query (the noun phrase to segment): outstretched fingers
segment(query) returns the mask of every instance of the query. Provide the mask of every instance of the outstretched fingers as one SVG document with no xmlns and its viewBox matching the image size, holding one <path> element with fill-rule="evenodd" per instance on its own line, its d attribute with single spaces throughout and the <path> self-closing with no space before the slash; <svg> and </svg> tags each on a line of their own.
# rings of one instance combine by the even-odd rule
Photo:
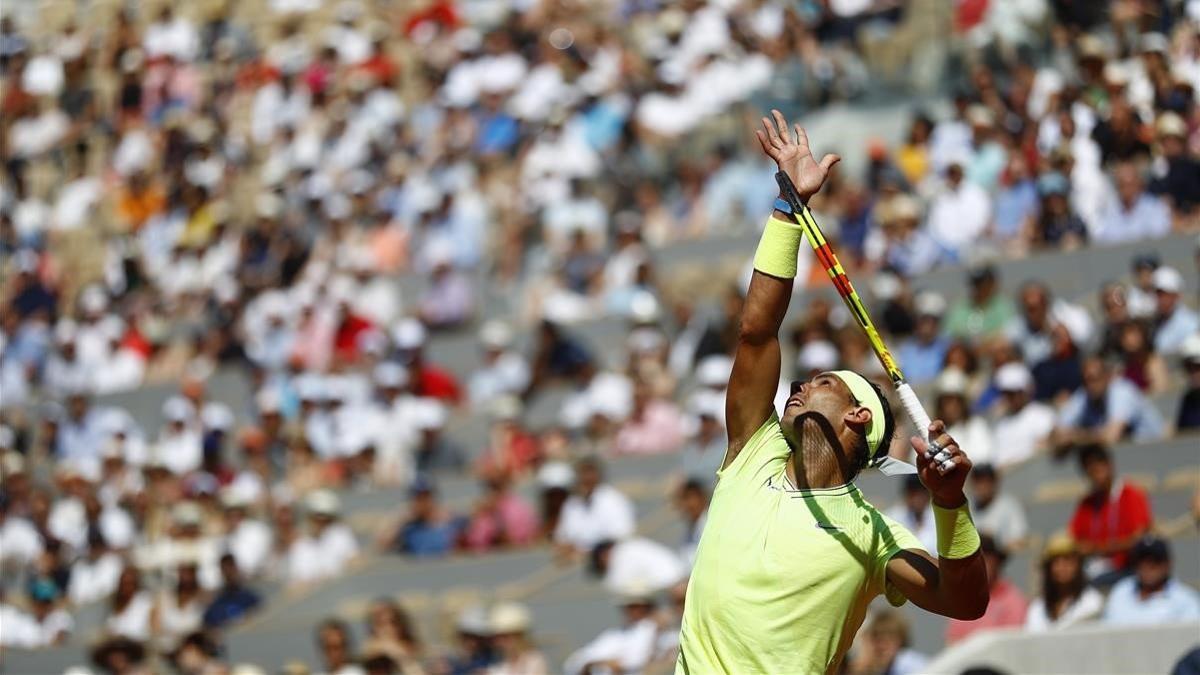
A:
<svg viewBox="0 0 1200 675">
<path fill-rule="evenodd" d="M 764 117 L 762 120 L 766 134 L 772 146 L 777 150 L 779 150 L 783 148 L 785 144 L 783 140 L 780 136 L 775 126 L 769 118 Z"/>
<path fill-rule="evenodd" d="M 840 155 L 832 154 L 827 154 L 821 159 L 820 165 L 823 171 L 828 172 L 831 170 L 834 165 L 841 161 Z"/>
</svg>

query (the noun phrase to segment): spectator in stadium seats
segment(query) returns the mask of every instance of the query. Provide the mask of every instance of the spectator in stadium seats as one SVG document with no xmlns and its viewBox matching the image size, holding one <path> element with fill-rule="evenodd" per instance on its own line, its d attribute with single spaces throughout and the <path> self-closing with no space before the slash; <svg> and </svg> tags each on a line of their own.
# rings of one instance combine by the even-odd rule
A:
<svg viewBox="0 0 1200 675">
<path fill-rule="evenodd" d="M 1098 243 L 1108 245 L 1147 239 L 1162 238 L 1171 232 L 1171 213 L 1162 199 L 1144 191 L 1143 180 L 1136 165 L 1132 163 L 1122 162 L 1113 169 L 1116 192 L 1115 198 L 1111 198 L 1107 207 L 1100 213 L 1098 225 L 1092 238 Z"/>
<path fill-rule="evenodd" d="M 1127 321 L 1119 330 L 1119 353 L 1123 362 L 1120 369 L 1120 376 L 1134 384 L 1140 390 L 1147 395 L 1153 395 L 1163 392 L 1169 385 L 1169 375 L 1164 357 L 1155 352 L 1148 328 L 1144 323 L 1136 321 Z"/>
<path fill-rule="evenodd" d="M 1047 358 L 1052 350 L 1051 330 L 1054 324 L 1051 311 L 1052 301 L 1050 291 L 1041 281 L 1028 281 L 1023 284 L 1019 292 L 1020 316 L 1012 321 L 1006 329 L 1007 337 L 1017 345 L 1026 364 L 1036 364 Z"/>
<path fill-rule="evenodd" d="M 1003 569 L 1008 557 L 1007 551 L 998 545 L 990 535 L 981 534 L 981 550 L 986 563 L 990 588 L 990 600 L 985 614 L 979 619 L 972 621 L 949 619 L 946 631 L 946 643 L 952 644 L 960 641 L 976 632 L 1005 627 L 1019 627 L 1024 623 L 1028 609 L 1028 603 L 1023 593 L 1014 584 L 1004 577 Z"/>
<path fill-rule="evenodd" d="M 227 552 L 220 561 L 223 584 L 210 601 L 203 614 L 203 625 L 207 628 L 219 628 L 240 622 L 260 605 L 262 600 L 258 593 L 244 585 L 241 572 L 235 557 Z"/>
<path fill-rule="evenodd" d="M 389 672 L 405 673 L 421 672 L 419 661 L 421 654 L 421 647 L 412 618 L 396 601 L 385 597 L 372 602 L 367 614 L 367 638 L 362 650 L 364 654 L 383 654 L 395 664 L 395 669 Z"/>
<path fill-rule="evenodd" d="M 323 621 L 317 628 L 315 637 L 322 661 L 324 672 L 330 675 L 366 675 L 365 671 L 356 663 L 356 654 L 351 632 L 348 626 L 342 620 L 330 618 Z"/>
<path fill-rule="evenodd" d="M 992 463 L 1000 469 L 1029 459 L 1042 448 L 1054 429 L 1055 419 L 1053 409 L 1043 403 L 1032 400 L 1033 380 L 1029 371 L 1022 363 L 1007 363 L 996 370 L 992 383 L 1000 394 L 1002 409 L 993 426 Z"/>
<path fill-rule="evenodd" d="M 1112 445 L 1125 438 L 1143 441 L 1157 440 L 1164 435 L 1164 425 L 1159 413 L 1132 383 L 1112 372 L 1112 368 L 1098 356 L 1088 356 L 1083 363 L 1083 386 L 1068 398 L 1061 410 L 1054 436 L 1054 444 L 1060 448 L 1090 444 Z"/>
<path fill-rule="evenodd" d="M 881 609 L 873 614 L 863 633 L 864 640 L 863 647 L 858 656 L 849 662 L 847 672 L 853 675 L 916 675 L 923 672 L 929 657 L 911 648 L 910 624 L 901 612 L 890 609 Z"/>
<path fill-rule="evenodd" d="M 216 642 L 211 634 L 201 631 L 194 631 L 182 637 L 172 651 L 167 654 L 167 661 L 174 667 L 175 671 L 187 675 L 199 673 L 218 671 L 228 668 L 228 664 L 222 663 L 220 658 L 221 652 L 221 646 Z"/>
<path fill-rule="evenodd" d="M 915 331 L 913 337 L 903 342 L 899 347 L 896 355 L 903 364 L 906 380 L 916 386 L 933 380 L 941 372 L 950 340 L 941 333 L 941 321 L 946 309 L 945 299 L 939 294 L 927 291 L 918 294 L 914 301 L 916 320 Z"/>
<path fill-rule="evenodd" d="M 1114 625 L 1149 625 L 1200 620 L 1200 595 L 1193 589 L 1172 577 L 1172 565 L 1170 549 L 1166 540 L 1153 536 L 1147 536 L 1138 540 L 1129 553 L 1134 574 L 1117 583 L 1110 591 L 1104 613 L 1104 622 Z"/>
<path fill-rule="evenodd" d="M 1154 271 L 1153 280 L 1156 301 L 1154 345 L 1155 351 L 1163 355 L 1175 355 L 1186 339 L 1200 331 L 1200 317 L 1181 302 L 1181 295 L 1184 289 L 1184 281 L 1182 275 L 1172 267 L 1162 266 Z"/>
<path fill-rule="evenodd" d="M 956 260 L 982 236 L 991 218 L 991 203 L 987 192 L 975 182 L 964 179 L 965 156 L 954 156 L 949 161 L 944 173 L 944 184 L 941 190 L 931 201 L 927 225 L 929 235 Z"/>
<path fill-rule="evenodd" d="M 502 477 L 521 478 L 531 471 L 540 458 L 540 453 L 537 438 L 526 431 L 521 421 L 521 416 L 524 407 L 519 398 L 511 394 L 494 399 L 491 403 L 489 411 L 493 422 L 489 437 L 488 445 L 476 461 L 476 472 L 483 477 Z"/>
<path fill-rule="evenodd" d="M 35 648 L 44 648 L 62 644 L 74 629 L 74 620 L 69 612 L 62 606 L 63 594 L 59 586 L 47 579 L 38 579 L 29 584 L 28 592 L 30 611 L 28 616 L 32 621 L 32 640 L 28 646 Z"/>
<path fill-rule="evenodd" d="M 400 362 L 408 367 L 413 395 L 434 398 L 450 405 L 459 403 L 462 397 L 459 384 L 454 376 L 448 371 L 426 359 L 424 350 L 427 338 L 427 332 L 424 325 L 416 319 L 406 318 L 397 323 L 393 330 L 392 335 Z"/>
<path fill-rule="evenodd" d="M 492 632 L 489 613 L 483 606 L 474 605 L 466 608 L 460 612 L 455 623 L 456 641 L 453 652 L 442 661 L 436 661 L 431 669 L 434 672 L 444 672 L 450 675 L 469 675 L 482 672 L 498 659 L 491 642 Z"/>
<path fill-rule="evenodd" d="M 1081 354 L 1065 324 L 1055 322 L 1050 329 L 1050 353 L 1032 367 L 1031 371 L 1035 384 L 1035 399 L 1053 404 L 1059 404 L 1067 399 L 1082 383 Z"/>
<path fill-rule="evenodd" d="M 161 590 L 156 600 L 154 612 L 154 632 L 159 643 L 163 645 L 173 645 L 187 635 L 201 628 L 204 610 L 208 602 L 208 597 L 200 585 L 198 577 L 198 566 L 192 561 L 180 563 L 173 571 L 173 584 Z"/>
<path fill-rule="evenodd" d="M 154 606 L 153 598 L 149 592 L 142 588 L 142 580 L 140 571 L 130 564 L 123 569 L 112 597 L 105 623 L 105 632 L 112 637 L 121 637 L 141 642 L 151 638 L 151 623 Z"/>
<path fill-rule="evenodd" d="M 287 580 L 293 584 L 313 583 L 344 574 L 359 554 L 359 547 L 353 531 L 340 520 L 341 503 L 336 494 L 326 488 L 309 493 L 305 500 L 309 526 L 306 533 L 293 542 L 288 552 L 287 567 Z"/>
<path fill-rule="evenodd" d="M 1110 282 L 1103 285 L 1098 295 L 1098 301 L 1102 314 L 1101 320 L 1102 326 L 1099 343 L 1096 353 L 1107 358 L 1117 357 L 1121 352 L 1120 337 L 1126 323 L 1138 320 L 1132 317 L 1128 300 L 1130 291 L 1123 284 L 1115 282 Z"/>
<path fill-rule="evenodd" d="M 71 603 L 76 606 L 90 604 L 106 597 L 110 597 L 115 590 L 121 573 L 123 563 L 120 555 L 111 550 L 103 536 L 97 529 L 89 531 L 86 551 L 71 567 L 70 578 L 68 590 Z"/>
<path fill-rule="evenodd" d="M 1200 163 L 1187 153 L 1187 124 L 1176 112 L 1162 112 L 1155 125 L 1158 140 L 1161 147 L 1161 161 L 1157 161 L 1150 167 L 1154 176 L 1150 183 L 1149 192 L 1167 198 L 1177 221 L 1195 214 L 1196 207 L 1200 204 L 1200 197 L 1196 193 L 1195 186 L 1200 184 Z"/>
<path fill-rule="evenodd" d="M 625 422 L 617 431 L 614 441 L 614 451 L 618 454 L 637 455 L 658 454 L 677 451 L 684 441 L 684 419 L 678 408 L 672 401 L 654 396 L 648 384 L 644 382 L 639 382 L 634 385 L 633 405 L 631 413 Z"/>
<path fill-rule="evenodd" d="M 575 479 L 571 465 L 561 460 L 545 462 L 539 469 L 536 478 L 538 486 L 541 528 L 541 539 L 549 541 L 553 540 L 561 515 L 563 506 L 570 496 Z"/>
<path fill-rule="evenodd" d="M 1020 254 L 1026 251 L 1029 244 L 1029 227 L 1039 217 L 1040 197 L 1044 198 L 1045 194 L 1040 188 L 1040 179 L 1030 175 L 1027 160 L 1019 154 L 1014 154 L 1008 158 L 1008 165 L 1000 177 L 1001 183 L 995 197 L 995 213 L 989 236 L 1010 253 Z M 1064 177 L 1061 182 L 1065 193 L 1069 188 L 1069 184 Z M 1035 242 L 1039 241 L 1035 234 L 1033 238 Z"/>
<path fill-rule="evenodd" d="M 1057 533 L 1048 540 L 1042 552 L 1040 571 L 1042 594 L 1029 605 L 1024 627 L 1027 631 L 1038 632 L 1066 628 L 1078 623 L 1098 618 L 1104 607 L 1104 596 L 1097 590 L 1089 586 L 1083 569 L 1083 561 L 1072 537 L 1065 533 Z"/>
<path fill-rule="evenodd" d="M 683 518 L 684 534 L 678 552 L 680 558 L 690 567 L 694 561 L 696 550 L 706 522 L 709 497 L 708 482 L 691 479 L 684 483 L 679 489 L 676 496 L 676 506 Z"/>
<path fill-rule="evenodd" d="M 968 400 L 969 379 L 958 366 L 947 366 L 935 383 L 935 416 L 946 424 L 948 433 L 959 442 L 960 447 L 968 448 L 974 461 L 978 463 L 986 463 L 992 455 L 992 432 L 987 421 L 983 416 L 972 413 Z"/>
<path fill-rule="evenodd" d="M 629 498 L 613 487 L 603 482 L 603 474 L 599 459 L 586 457 L 577 462 L 575 468 L 575 487 L 573 493 L 564 503 L 554 538 L 561 556 L 570 558 L 587 553 L 598 543 L 607 539 L 618 540 L 632 535 L 636 527 L 634 506 Z"/>
<path fill-rule="evenodd" d="M 426 325 L 435 330 L 452 328 L 462 324 L 471 318 L 474 312 L 474 292 L 471 281 L 460 271 L 455 268 L 453 244 L 442 238 L 431 243 L 426 249 L 427 262 L 430 266 L 430 284 L 418 301 L 418 309 L 421 320 Z"/>
<path fill-rule="evenodd" d="M 227 488 L 223 491 L 221 499 L 224 510 L 224 523 L 225 547 L 234 557 L 240 573 L 252 578 L 263 572 L 270 556 L 272 535 L 270 527 L 259 519 L 249 517 L 250 504 L 243 491 Z"/>
<path fill-rule="evenodd" d="M 1181 364 L 1186 376 L 1186 390 L 1180 402 L 1176 419 L 1176 429 L 1180 431 L 1193 431 L 1200 428 L 1200 332 L 1186 340 L 1181 349 Z"/>
<path fill-rule="evenodd" d="M 1061 250 L 1075 250 L 1086 244 L 1088 233 L 1087 227 L 1079 216 L 1073 210 L 1068 199 L 1070 188 L 1070 183 L 1067 177 L 1057 172 L 1048 172 L 1039 178 L 1037 184 L 1038 192 L 1041 198 L 1040 213 L 1034 222 L 1031 236 L 1033 245 L 1038 248 L 1051 248 Z"/>
<path fill-rule="evenodd" d="M 618 541 L 605 540 L 598 543 L 590 550 L 588 571 L 592 577 L 600 579 L 611 593 L 636 583 L 642 583 L 653 591 L 663 590 L 677 583 L 687 576 L 686 568 L 672 550 L 659 542 L 643 537 L 632 536 Z"/>
<path fill-rule="evenodd" d="M 901 501 L 887 510 L 886 515 L 900 523 L 913 533 L 927 551 L 937 551 L 936 528 L 930 508 L 931 496 L 917 475 L 911 474 L 904 477 L 900 490 Z"/>
<path fill-rule="evenodd" d="M 513 339 L 512 330 L 509 325 L 498 320 L 493 320 L 484 324 L 479 333 L 479 339 L 483 354 L 481 367 L 473 371 L 467 385 L 468 396 L 473 406 L 487 405 L 493 399 L 506 394 L 522 395 L 529 385 L 531 375 L 529 365 L 523 355 L 513 349 Z"/>
<path fill-rule="evenodd" d="M 921 214 L 919 205 L 915 199 L 907 195 L 897 196 L 880 220 L 881 228 L 870 233 L 865 244 L 865 256 L 875 267 L 890 269 L 902 277 L 910 277 L 922 275 L 939 265 L 945 256 L 943 249 L 925 229 L 919 227 Z"/>
<path fill-rule="evenodd" d="M 1154 315 L 1157 303 L 1154 279 L 1154 273 L 1162 265 L 1160 257 L 1154 252 L 1146 252 L 1134 256 L 1131 262 L 1131 280 L 1127 288 L 1127 294 L 1128 314 L 1135 319 L 1149 319 Z"/>
<path fill-rule="evenodd" d="M 537 536 L 539 525 L 536 513 L 526 501 L 512 491 L 510 478 L 502 473 L 484 481 L 484 494 L 476 504 L 474 512 L 465 524 L 463 535 L 463 545 L 469 552 L 480 553 L 495 549 L 530 545 Z"/>
<path fill-rule="evenodd" d="M 466 464 L 465 451 L 459 443 L 445 434 L 445 427 L 448 415 L 446 408 L 433 400 L 421 406 L 414 420 L 414 424 L 420 435 L 413 452 L 418 473 L 443 470 L 450 471 L 462 471 Z"/>
<path fill-rule="evenodd" d="M 991 464 L 975 464 L 970 475 L 971 483 L 972 512 L 978 529 L 993 536 L 999 545 L 1010 551 L 1022 547 L 1028 532 L 1028 525 L 1024 509 L 1019 500 L 1012 495 L 1001 490 L 1001 480 L 999 474 Z"/>
<path fill-rule="evenodd" d="M 528 634 L 531 627 L 531 617 L 528 608 L 521 604 L 512 602 L 507 602 L 494 605 L 489 614 L 488 621 L 498 659 L 485 670 L 486 675 L 549 675 L 550 669 L 544 656 L 532 643 Z"/>
<path fill-rule="evenodd" d="M 590 378 L 590 373 L 595 370 L 592 357 L 583 344 L 570 335 L 558 324 L 544 318 L 539 324 L 537 341 L 533 359 L 532 373 L 528 393 L 532 394 L 547 384 L 563 378 L 578 379 L 586 373 L 585 381 Z"/>
<path fill-rule="evenodd" d="M 397 553 L 404 553 L 420 557 L 444 556 L 452 552 L 458 544 L 465 524 L 464 519 L 452 514 L 438 503 L 436 489 L 431 482 L 418 479 L 410 489 L 410 513 L 400 527 L 396 528 L 384 542 L 384 548 Z"/>
<path fill-rule="evenodd" d="M 1149 530 L 1153 523 L 1151 504 L 1145 492 L 1139 486 L 1117 478 L 1112 455 L 1101 445 L 1088 445 L 1079 449 L 1079 466 L 1089 482 L 1089 493 L 1079 502 L 1070 521 L 1069 530 L 1082 555 L 1094 557 L 1089 563 L 1089 575 L 1098 584 L 1107 586 L 1128 573 L 1130 547 Z"/>
<path fill-rule="evenodd" d="M 712 485 L 725 457 L 728 443 L 722 421 L 724 417 L 723 395 L 709 392 L 696 392 L 689 403 L 690 411 L 693 417 L 690 437 L 685 443 L 680 455 L 681 475 L 702 485 Z"/>
<path fill-rule="evenodd" d="M 659 628 L 653 616 L 656 604 L 654 596 L 647 587 L 639 584 L 622 590 L 619 594 L 619 601 L 623 618 L 621 626 L 606 630 L 586 645 L 570 655 L 563 666 L 564 675 L 585 675 L 596 672 L 629 673 L 639 673 L 653 656 L 659 632 Z"/>
<path fill-rule="evenodd" d="M 90 659 L 93 664 L 105 672 L 114 673 L 136 673 L 145 672 L 146 648 L 141 642 L 118 636 L 106 638 L 93 647 L 90 652 Z"/>
<path fill-rule="evenodd" d="M 944 322 L 944 329 L 949 336 L 973 342 L 999 334 L 1009 325 L 1015 314 L 1015 309 L 1008 297 L 999 292 L 998 274 L 994 266 L 973 267 L 968 273 L 969 296 L 958 301 L 949 311 Z"/>
</svg>

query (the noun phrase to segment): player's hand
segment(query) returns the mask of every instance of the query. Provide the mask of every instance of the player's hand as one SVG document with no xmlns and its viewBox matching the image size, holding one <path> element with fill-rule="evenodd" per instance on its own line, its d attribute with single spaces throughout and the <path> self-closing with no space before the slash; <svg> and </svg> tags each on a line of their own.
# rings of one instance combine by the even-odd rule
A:
<svg viewBox="0 0 1200 675">
<path fill-rule="evenodd" d="M 928 428 L 930 444 L 915 436 L 910 439 L 917 453 L 916 462 L 919 477 L 931 494 L 935 504 L 944 508 L 956 508 L 966 501 L 963 488 L 972 463 L 953 438 L 947 434 L 943 420 L 934 420 Z"/>
<path fill-rule="evenodd" d="M 832 167 L 841 160 L 836 154 L 826 154 L 818 163 L 812 155 L 806 133 L 799 124 L 794 125 L 794 133 L 790 131 L 786 120 L 780 111 L 772 109 L 772 118 L 762 117 L 763 129 L 754 131 L 764 151 L 791 180 L 803 201 L 807 202 L 812 195 L 816 194 L 825 182 Z"/>
</svg>

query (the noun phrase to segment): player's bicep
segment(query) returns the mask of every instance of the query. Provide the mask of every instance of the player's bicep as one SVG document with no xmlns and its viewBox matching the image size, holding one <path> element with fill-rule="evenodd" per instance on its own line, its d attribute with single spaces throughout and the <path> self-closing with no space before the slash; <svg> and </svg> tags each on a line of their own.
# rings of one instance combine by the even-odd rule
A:
<svg viewBox="0 0 1200 675">
<path fill-rule="evenodd" d="M 940 578 L 938 563 L 929 553 L 919 549 L 904 549 L 894 554 L 888 561 L 886 567 L 886 581 L 891 590 L 922 608 L 939 614 L 938 599 L 938 589 Z M 893 595 L 889 593 L 889 601 Z"/>
<path fill-rule="evenodd" d="M 737 347 L 726 397 L 726 426 L 729 444 L 723 466 L 728 466 L 751 436 L 769 419 L 774 411 L 774 399 L 777 391 L 781 364 L 780 344 L 777 338 L 773 337 L 760 342 L 740 341 Z"/>
</svg>

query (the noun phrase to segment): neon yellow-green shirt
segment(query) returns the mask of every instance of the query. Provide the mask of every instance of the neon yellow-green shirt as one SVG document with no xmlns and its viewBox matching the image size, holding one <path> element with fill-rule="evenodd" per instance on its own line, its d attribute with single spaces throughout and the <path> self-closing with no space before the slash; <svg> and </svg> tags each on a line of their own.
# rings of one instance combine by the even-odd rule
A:
<svg viewBox="0 0 1200 675">
<path fill-rule="evenodd" d="M 710 673 L 790 675 L 834 672 L 850 646 L 872 599 L 884 592 L 893 605 L 903 605 L 904 597 L 886 582 L 886 563 L 900 550 L 922 548 L 913 534 L 869 505 L 854 484 L 828 489 L 799 490 L 791 488 L 784 469 L 791 451 L 774 414 L 749 440 L 732 463 L 720 471 L 686 595 L 676 675 L 706 675 Z"/>
</svg>

